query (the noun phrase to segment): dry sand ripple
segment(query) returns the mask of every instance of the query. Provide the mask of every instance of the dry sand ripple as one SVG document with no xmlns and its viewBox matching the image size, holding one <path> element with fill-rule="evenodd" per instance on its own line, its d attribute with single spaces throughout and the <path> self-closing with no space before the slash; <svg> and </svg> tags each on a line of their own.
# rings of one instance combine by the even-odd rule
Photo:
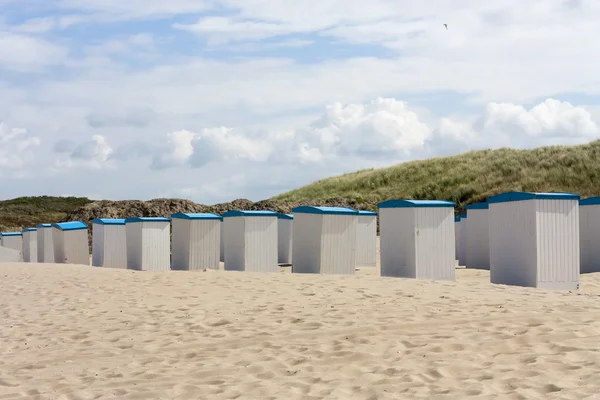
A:
<svg viewBox="0 0 600 400">
<path fill-rule="evenodd" d="M 501 399 L 591 399 L 600 389 L 600 274 L 583 275 L 581 293 L 558 292 L 490 285 L 487 271 L 458 270 L 456 283 L 418 281 L 377 277 L 375 268 L 360 270 L 356 277 L 292 275 L 287 269 L 273 275 L 217 271 L 153 273 L 64 265 L 0 263 L 0 399 L 95 399 L 100 398 L 155 399 L 438 399 L 486 398 Z"/>
</svg>

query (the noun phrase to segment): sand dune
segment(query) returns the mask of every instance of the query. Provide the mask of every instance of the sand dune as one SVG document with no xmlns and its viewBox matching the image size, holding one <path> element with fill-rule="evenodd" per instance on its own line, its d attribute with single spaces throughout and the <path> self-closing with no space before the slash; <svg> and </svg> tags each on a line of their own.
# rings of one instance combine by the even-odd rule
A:
<svg viewBox="0 0 600 400">
<path fill-rule="evenodd" d="M 583 275 L 581 293 L 543 291 L 534 289 L 490 285 L 488 272 L 459 269 L 457 282 L 431 282 L 378 277 L 376 268 L 364 268 L 353 277 L 292 275 L 287 267 L 279 273 L 267 274 L 216 271 L 152 273 L 68 265 L 0 263 L 0 398 L 79 399 L 106 398 L 145 399 L 394 399 L 404 398 L 585 399 L 600 391 L 600 274 Z"/>
</svg>

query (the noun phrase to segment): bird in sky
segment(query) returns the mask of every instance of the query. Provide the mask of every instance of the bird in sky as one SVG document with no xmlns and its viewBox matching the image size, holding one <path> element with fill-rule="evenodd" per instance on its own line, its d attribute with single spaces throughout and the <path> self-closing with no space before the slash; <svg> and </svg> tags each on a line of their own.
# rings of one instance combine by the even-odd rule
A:
<svg viewBox="0 0 600 400">
<path fill-rule="evenodd" d="M 446 30 L 448 30 L 448 28 L 447 24 L 442 24 L 445 26 Z"/>
</svg>

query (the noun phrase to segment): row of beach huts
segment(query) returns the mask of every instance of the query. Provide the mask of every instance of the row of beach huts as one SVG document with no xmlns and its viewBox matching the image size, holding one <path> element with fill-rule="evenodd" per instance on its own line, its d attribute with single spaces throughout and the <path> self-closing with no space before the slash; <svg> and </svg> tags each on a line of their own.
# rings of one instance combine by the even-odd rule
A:
<svg viewBox="0 0 600 400">
<path fill-rule="evenodd" d="M 301 206 L 293 209 L 291 214 L 281 214 L 271 211 L 229 211 L 220 216 L 208 213 L 195 214 L 177 213 L 167 217 L 141 217 L 125 219 L 93 219 L 92 224 L 92 266 L 139 270 L 194 270 L 217 269 L 223 260 L 225 270 L 264 272 L 276 272 L 279 264 L 292 264 L 292 273 L 354 274 L 357 266 L 376 266 L 377 216 L 380 224 L 380 276 L 443 280 L 454 280 L 457 261 L 468 268 L 489 269 L 491 283 L 569 290 L 578 289 L 580 272 L 600 272 L 600 197 L 581 200 L 578 194 L 510 192 L 490 197 L 487 201 L 468 206 L 465 214 L 455 217 L 455 202 L 435 200 L 390 200 L 378 204 L 379 213 L 340 207 Z M 1 233 L 2 247 L 21 251 L 24 262 L 51 262 L 89 265 L 88 226 L 81 221 L 40 225 L 17 232 Z"/>
</svg>

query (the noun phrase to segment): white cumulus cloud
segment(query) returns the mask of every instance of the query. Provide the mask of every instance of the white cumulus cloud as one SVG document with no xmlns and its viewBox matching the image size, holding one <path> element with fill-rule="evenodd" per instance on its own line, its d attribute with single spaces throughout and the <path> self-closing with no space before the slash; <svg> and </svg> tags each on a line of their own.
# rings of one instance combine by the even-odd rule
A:
<svg viewBox="0 0 600 400">
<path fill-rule="evenodd" d="M 110 157 L 113 152 L 112 148 L 108 143 L 105 137 L 101 135 L 92 135 L 91 139 L 77 144 L 62 141 L 55 143 L 55 152 L 59 154 L 55 160 L 54 165 L 55 168 L 61 170 L 75 168 L 80 168 L 96 170 L 113 167 L 114 166 L 111 162 Z"/>
<path fill-rule="evenodd" d="M 41 140 L 36 136 L 29 135 L 27 129 L 21 128 L 12 128 L 0 121 L 0 176 L 11 177 L 21 176 L 32 166 L 34 159 L 34 150 L 41 144 Z"/>
</svg>

